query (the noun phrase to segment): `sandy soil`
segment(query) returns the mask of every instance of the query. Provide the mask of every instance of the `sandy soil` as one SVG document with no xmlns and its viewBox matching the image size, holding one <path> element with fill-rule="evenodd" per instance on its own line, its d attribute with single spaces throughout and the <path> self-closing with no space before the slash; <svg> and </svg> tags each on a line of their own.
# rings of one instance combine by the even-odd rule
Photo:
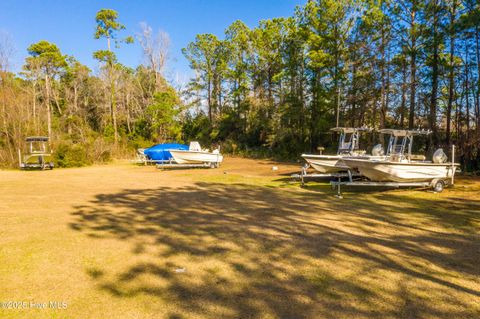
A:
<svg viewBox="0 0 480 319">
<path fill-rule="evenodd" d="M 382 192 L 347 192 L 343 200 L 336 199 L 327 183 L 313 183 L 302 189 L 287 177 L 300 166 L 267 161 L 228 158 L 220 169 L 162 171 L 150 166 L 137 166 L 124 163 L 93 167 L 47 171 L 0 171 L 0 318 L 479 318 L 480 311 L 480 180 L 460 179 L 456 187 L 439 194 L 415 190 L 398 190 Z M 66 304 L 65 309 L 54 309 L 54 301 Z M 4 304 L 10 301 L 22 304 Z"/>
</svg>

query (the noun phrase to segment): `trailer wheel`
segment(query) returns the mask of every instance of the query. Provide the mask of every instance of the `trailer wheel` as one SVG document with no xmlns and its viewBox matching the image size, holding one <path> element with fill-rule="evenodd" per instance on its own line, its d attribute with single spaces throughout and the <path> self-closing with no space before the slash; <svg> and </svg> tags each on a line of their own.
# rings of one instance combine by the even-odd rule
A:
<svg viewBox="0 0 480 319">
<path fill-rule="evenodd" d="M 442 192 L 445 186 L 445 182 L 442 180 L 434 180 L 432 183 L 432 187 L 434 191 L 438 193 Z"/>
<path fill-rule="evenodd" d="M 50 162 L 49 165 L 50 170 L 53 170 L 54 167 L 54 163 L 52 162 Z"/>
</svg>

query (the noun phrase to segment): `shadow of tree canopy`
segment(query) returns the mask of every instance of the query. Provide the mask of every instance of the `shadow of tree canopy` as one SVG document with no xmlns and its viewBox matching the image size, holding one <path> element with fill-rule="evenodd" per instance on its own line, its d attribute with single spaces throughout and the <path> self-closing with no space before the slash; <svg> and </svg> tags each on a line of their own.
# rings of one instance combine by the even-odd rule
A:
<svg viewBox="0 0 480 319">
<path fill-rule="evenodd" d="M 241 184 L 198 183 L 180 188 L 134 189 L 112 194 L 99 194 L 87 205 L 76 207 L 71 228 L 97 240 L 118 239 L 131 246 L 131 255 L 145 259 L 134 258 L 125 261 L 126 268 L 85 269 L 99 288 L 119 298 L 126 298 L 145 295 L 175 304 L 175 311 L 168 314 L 169 318 L 199 317 L 212 318 L 348 318 L 473 318 L 478 317 L 480 310 L 474 303 L 480 300 L 479 276 L 480 248 L 478 233 L 471 231 L 479 221 L 478 213 L 466 207 L 457 207 L 457 218 L 452 220 L 443 216 L 442 209 L 448 209 L 448 200 L 442 203 L 425 199 L 408 200 L 398 193 L 389 194 L 389 205 L 383 205 L 385 193 L 358 200 L 340 201 L 318 189 L 314 192 L 289 190 Z M 456 227 L 460 223 L 469 229 L 449 232 L 447 226 Z M 407 213 L 412 211 L 417 218 L 410 222 Z"/>
</svg>

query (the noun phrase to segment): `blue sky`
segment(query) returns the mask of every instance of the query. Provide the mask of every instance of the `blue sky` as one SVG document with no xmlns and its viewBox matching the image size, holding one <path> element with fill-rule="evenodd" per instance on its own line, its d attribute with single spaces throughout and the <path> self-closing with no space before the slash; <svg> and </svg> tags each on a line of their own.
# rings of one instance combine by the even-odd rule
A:
<svg viewBox="0 0 480 319">
<path fill-rule="evenodd" d="M 46 40 L 56 43 L 64 54 L 72 55 L 95 71 L 98 65 L 92 58 L 92 51 L 105 48 L 105 41 L 93 39 L 95 24 L 94 16 L 100 8 L 110 8 L 119 11 L 119 19 L 127 28 L 123 35 L 132 35 L 140 31 L 139 22 L 146 22 L 155 30 L 161 29 L 169 33 L 171 40 L 171 57 L 168 77 L 172 80 L 177 79 L 184 83 L 192 73 L 180 51 L 199 33 L 211 33 L 221 36 L 226 27 L 238 18 L 252 28 L 262 19 L 291 16 L 296 6 L 304 4 L 305 0 L 166 0 L 131 1 L 53 0 L 0 0 L 0 31 L 7 32 L 12 39 L 15 49 L 13 60 L 13 71 L 19 71 L 27 54 L 26 48 L 32 43 L 42 40 Z M 143 62 L 140 46 L 135 44 L 122 47 L 116 52 L 120 62 L 129 66 L 135 66 Z"/>
</svg>

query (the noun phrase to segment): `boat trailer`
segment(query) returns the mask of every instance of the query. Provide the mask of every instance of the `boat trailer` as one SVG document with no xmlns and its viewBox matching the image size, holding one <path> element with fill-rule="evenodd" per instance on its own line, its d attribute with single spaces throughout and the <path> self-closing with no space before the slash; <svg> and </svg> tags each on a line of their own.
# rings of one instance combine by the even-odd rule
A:
<svg viewBox="0 0 480 319">
<path fill-rule="evenodd" d="M 355 180 L 343 181 L 339 180 L 337 181 L 331 181 L 330 184 L 333 190 L 337 189 L 337 193 L 335 196 L 338 198 L 343 198 L 341 190 L 341 186 L 350 186 L 354 187 L 357 186 L 364 187 L 385 187 L 398 188 L 403 187 L 426 188 L 431 187 L 436 192 L 442 192 L 445 185 L 445 182 L 442 180 L 435 180 L 431 182 L 375 182 L 363 180 Z"/>
<path fill-rule="evenodd" d="M 153 160 L 145 158 L 143 159 L 139 158 L 141 159 L 138 159 L 130 160 L 130 163 L 140 165 L 142 165 L 149 166 L 147 165 L 168 164 L 176 163 L 169 160 Z"/>
<path fill-rule="evenodd" d="M 156 168 L 159 169 L 165 170 L 166 169 L 177 169 L 196 168 L 217 168 L 219 167 L 219 163 L 199 163 L 181 164 L 174 162 L 176 161 L 170 160 L 172 161 L 165 161 L 161 163 L 156 163 Z"/>
<path fill-rule="evenodd" d="M 339 178 L 335 181 L 331 181 L 330 184 L 333 190 L 337 189 L 337 193 L 335 196 L 338 198 L 343 198 L 341 191 L 341 186 L 347 186 L 374 187 L 385 187 L 398 188 L 402 187 L 421 188 L 430 188 L 436 193 L 442 192 L 445 187 L 454 185 L 455 167 L 455 145 L 452 145 L 452 161 L 451 165 L 452 173 L 450 177 L 444 178 L 435 178 L 430 181 L 414 182 L 376 182 L 363 179 L 353 180 L 353 174 L 348 170 L 349 177 L 348 181 L 343 181 Z"/>
<path fill-rule="evenodd" d="M 358 180 L 354 180 L 350 175 L 348 181 L 342 181 L 340 178 L 336 181 L 331 181 L 330 184 L 333 190 L 337 189 L 337 193 L 335 196 L 338 198 L 343 198 L 341 191 L 341 186 L 364 187 L 380 187 L 399 188 L 403 187 L 418 188 L 430 188 L 436 193 L 442 192 L 445 187 L 454 185 L 454 175 L 450 178 L 437 178 L 430 181 L 414 182 L 376 182 L 362 179 Z"/>
<path fill-rule="evenodd" d="M 296 180 L 300 180 L 301 184 L 301 187 L 305 186 L 308 180 L 313 179 L 336 179 L 340 180 L 343 178 L 347 178 L 351 179 L 354 177 L 359 176 L 359 174 L 355 172 L 352 173 L 351 171 L 344 172 L 326 173 L 308 173 L 308 169 L 311 167 L 307 162 L 302 168 L 300 173 L 298 174 L 292 174 L 291 177 L 292 178 Z"/>
</svg>

